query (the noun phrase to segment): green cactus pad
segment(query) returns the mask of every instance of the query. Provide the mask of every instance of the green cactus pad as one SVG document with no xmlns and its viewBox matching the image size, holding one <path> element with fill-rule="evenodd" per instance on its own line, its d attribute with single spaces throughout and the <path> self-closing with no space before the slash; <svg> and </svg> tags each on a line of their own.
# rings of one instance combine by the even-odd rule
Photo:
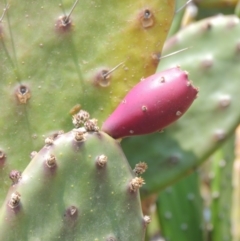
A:
<svg viewBox="0 0 240 241">
<path fill-rule="evenodd" d="M 235 145 L 235 137 L 234 135 L 223 145 L 224 146 L 215 152 L 211 159 L 212 168 L 209 171 L 209 175 L 207 175 L 211 177 L 211 188 L 209 193 L 211 196 L 211 200 L 212 200 L 210 208 L 211 208 L 211 225 L 212 229 L 211 230 L 212 241 L 225 240 L 233 240 L 232 237 L 231 229 L 234 230 L 234 226 L 239 224 L 232 222 L 231 215 L 235 212 L 232 208 L 233 188 L 232 184 L 233 182 L 233 164 L 235 157 L 234 153 Z"/>
<path fill-rule="evenodd" d="M 169 187 L 159 194 L 157 201 L 157 211 L 160 223 L 161 233 L 166 240 L 171 240 L 188 241 L 192 240 L 197 241 L 203 241 L 203 228 L 202 199 L 200 195 L 199 188 L 199 183 L 198 176 L 195 172 L 193 174 L 180 181 L 172 186 Z"/>
<path fill-rule="evenodd" d="M 71 114 L 78 110 L 80 105 L 87 110 L 99 120 L 99 126 L 111 112 L 130 88 L 142 78 L 155 72 L 159 56 L 174 14 L 174 0 L 112 1 L 79 1 L 74 9 L 70 18 L 66 19 L 75 1 L 29 1 L 21 2 L 14 0 L 8 6 L 2 1 L 0 5 L 0 11 L 7 7 L 5 14 L 0 24 L 0 86 L 1 90 L 0 113 L 0 150 L 5 153 L 6 158 L 3 173 L 5 183 L 9 171 L 13 168 L 22 169 L 28 164 L 30 152 L 40 148 L 42 142 L 48 134 L 60 129 L 70 130 L 70 125 Z M 0 201 L 2 194 L 0 190 Z"/>
<path fill-rule="evenodd" d="M 146 225 L 149 220 L 142 216 L 138 187 L 142 185 L 143 179 L 134 176 L 118 143 L 106 134 L 99 132 L 82 132 L 80 128 L 65 134 L 61 134 L 52 141 L 48 140 L 46 145 L 38 152 L 20 177 L 18 173 L 12 171 L 11 176 L 15 181 L 9 190 L 7 197 L 0 211 L 0 240 L 8 241 L 45 240 L 73 240 L 113 241 L 134 240 L 143 241 Z"/>
<path fill-rule="evenodd" d="M 147 184 L 144 188 L 146 194 L 162 189 L 180 178 L 190 173 L 208 157 L 212 153 L 229 137 L 240 121 L 239 97 L 240 89 L 239 81 L 240 71 L 240 43 L 239 39 L 240 29 L 239 19 L 234 16 L 216 16 L 190 25 L 167 41 L 165 53 L 173 52 L 186 47 L 191 47 L 190 49 L 167 59 L 162 60 L 159 66 L 159 71 L 178 65 L 183 69 L 189 71 L 189 77 L 200 90 L 199 96 L 188 111 L 181 119 L 161 133 L 157 133 L 150 136 L 133 138 L 123 141 L 123 148 L 133 167 L 136 162 L 142 161 L 147 162 L 149 168 L 147 173 L 143 175 Z M 131 150 L 139 150 L 136 152 Z"/>
</svg>

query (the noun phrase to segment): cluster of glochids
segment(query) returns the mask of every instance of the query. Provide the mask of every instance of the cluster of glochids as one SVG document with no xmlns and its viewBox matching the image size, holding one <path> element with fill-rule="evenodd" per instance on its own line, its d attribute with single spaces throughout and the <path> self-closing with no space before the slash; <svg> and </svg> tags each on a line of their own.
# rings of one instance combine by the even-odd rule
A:
<svg viewBox="0 0 240 241">
<path fill-rule="evenodd" d="M 80 110 L 79 112 L 73 115 L 72 120 L 74 127 L 75 125 L 76 130 L 75 135 L 75 139 L 78 141 L 84 140 L 84 133 L 89 132 L 93 132 L 91 131 L 97 132 L 99 131 L 99 127 L 97 125 L 97 119 L 93 118 L 94 119 L 90 119 L 90 115 L 87 111 L 83 110 Z"/>
<path fill-rule="evenodd" d="M 73 115 L 73 123 L 76 128 L 84 127 L 86 130 L 87 131 L 99 131 L 99 127 L 97 125 L 97 119 L 93 118 L 94 119 L 90 119 L 90 115 L 87 111 L 83 110 L 80 110 L 77 114 Z"/>
</svg>

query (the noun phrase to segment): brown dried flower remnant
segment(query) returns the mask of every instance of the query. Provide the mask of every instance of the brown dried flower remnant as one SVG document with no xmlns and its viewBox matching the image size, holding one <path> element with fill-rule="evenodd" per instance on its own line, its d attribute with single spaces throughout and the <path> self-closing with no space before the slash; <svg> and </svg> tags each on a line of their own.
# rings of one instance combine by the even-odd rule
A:
<svg viewBox="0 0 240 241">
<path fill-rule="evenodd" d="M 89 120 L 90 116 L 90 115 L 87 111 L 83 110 L 80 110 L 77 114 L 73 115 L 72 120 L 73 123 L 76 128 L 78 128 L 84 125 L 85 122 Z"/>
<path fill-rule="evenodd" d="M 13 209 L 17 207 L 20 203 L 21 196 L 20 193 L 16 192 L 14 192 L 14 194 L 13 192 L 9 201 L 8 206 Z"/>
<path fill-rule="evenodd" d="M 56 157 L 52 154 L 50 154 L 46 159 L 46 165 L 50 168 L 54 168 L 52 167 L 56 166 Z"/>
<path fill-rule="evenodd" d="M 140 187 L 142 187 L 143 184 L 145 184 L 144 179 L 140 177 L 136 177 L 132 179 L 130 183 L 130 189 L 132 192 L 136 192 Z"/>
<path fill-rule="evenodd" d="M 96 119 L 89 119 L 91 120 L 87 120 L 84 124 L 84 128 L 85 127 L 87 131 L 92 132 L 90 131 L 95 131 L 95 132 L 99 131 L 99 127 L 97 126 L 98 120 Z"/>
<path fill-rule="evenodd" d="M 148 167 L 146 163 L 144 162 L 139 162 L 139 164 L 138 162 L 133 170 L 136 175 L 140 175 L 144 173 Z"/>
<path fill-rule="evenodd" d="M 9 177 L 12 181 L 13 184 L 17 184 L 21 178 L 21 172 L 16 170 L 12 170 L 9 175 Z"/>
</svg>

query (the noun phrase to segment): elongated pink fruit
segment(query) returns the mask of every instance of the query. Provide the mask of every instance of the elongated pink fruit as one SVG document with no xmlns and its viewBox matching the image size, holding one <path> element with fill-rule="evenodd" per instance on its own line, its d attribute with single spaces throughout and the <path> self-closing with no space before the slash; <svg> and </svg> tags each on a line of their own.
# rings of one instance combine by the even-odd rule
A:
<svg viewBox="0 0 240 241">
<path fill-rule="evenodd" d="M 104 123 L 103 122 L 102 130 L 114 138 L 122 138 L 128 136 L 148 134 L 161 130 L 181 117 L 187 110 L 193 102 L 197 95 L 198 89 L 192 86 L 191 82 L 189 81 L 187 72 L 183 71 L 178 67 L 176 67 L 155 74 L 143 80 L 133 87 L 116 109 Z"/>
</svg>

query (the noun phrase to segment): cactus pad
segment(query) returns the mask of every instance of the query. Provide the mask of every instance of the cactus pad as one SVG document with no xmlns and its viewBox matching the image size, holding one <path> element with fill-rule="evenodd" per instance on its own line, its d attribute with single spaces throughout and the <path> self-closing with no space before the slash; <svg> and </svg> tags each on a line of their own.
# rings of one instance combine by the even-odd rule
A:
<svg viewBox="0 0 240 241">
<path fill-rule="evenodd" d="M 192 240 L 199 241 L 204 241 L 203 234 L 203 207 L 202 200 L 199 189 L 199 183 L 198 176 L 195 172 L 189 176 L 175 184 L 167 188 L 159 194 L 157 201 L 157 210 L 159 221 L 160 221 L 161 231 L 162 234 L 166 240 L 171 240 L 188 241 Z"/>
<path fill-rule="evenodd" d="M 15 171 L 11 172 L 13 182 L 6 199 L 0 211 L 0 223 L 1 227 L 0 240 L 10 241 L 17 240 L 21 241 L 30 240 L 92 240 L 100 241 L 143 240 L 146 226 L 148 219 L 142 216 L 141 206 L 138 189 L 144 182 L 141 177 L 136 177 L 130 167 L 118 143 L 103 132 L 86 132 L 85 128 L 81 127 L 65 134 L 60 134 L 52 140 L 48 139 L 45 145 L 35 156 L 21 175 Z"/>
</svg>

